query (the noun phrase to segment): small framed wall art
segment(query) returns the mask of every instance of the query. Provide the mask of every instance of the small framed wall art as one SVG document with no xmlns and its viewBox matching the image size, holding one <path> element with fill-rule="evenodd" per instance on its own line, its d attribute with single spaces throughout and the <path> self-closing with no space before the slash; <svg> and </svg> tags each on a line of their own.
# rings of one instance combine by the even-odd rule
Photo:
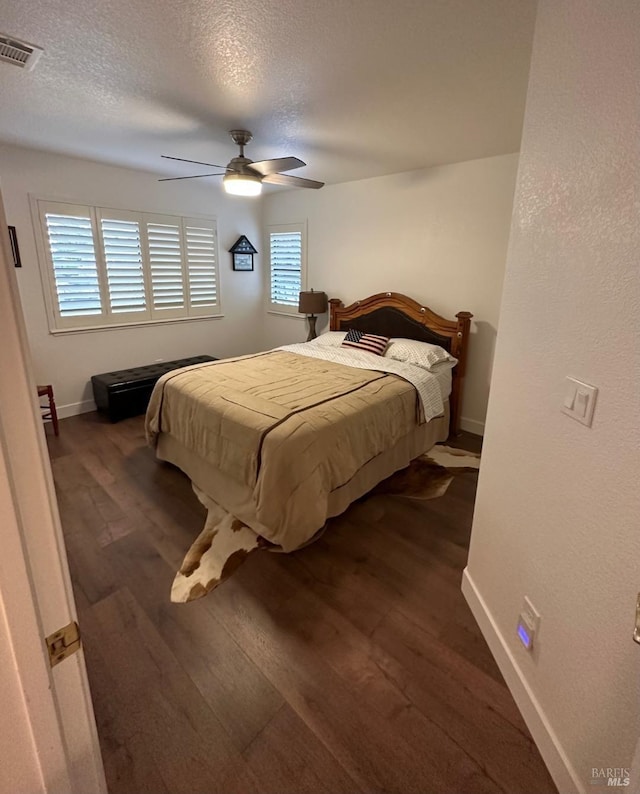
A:
<svg viewBox="0 0 640 794">
<path fill-rule="evenodd" d="M 21 259 L 19 249 L 16 230 L 15 226 L 8 226 L 9 237 L 13 259 L 14 267 L 22 267 Z"/>
<path fill-rule="evenodd" d="M 253 256 L 258 252 L 245 235 L 241 235 L 229 250 L 232 255 L 233 267 L 233 271 L 253 271 Z"/>
</svg>

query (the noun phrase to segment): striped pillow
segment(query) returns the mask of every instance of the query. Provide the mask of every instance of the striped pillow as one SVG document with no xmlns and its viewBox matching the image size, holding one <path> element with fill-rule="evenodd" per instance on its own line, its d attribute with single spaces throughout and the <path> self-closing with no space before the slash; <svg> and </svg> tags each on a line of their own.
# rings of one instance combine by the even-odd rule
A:
<svg viewBox="0 0 640 794">
<path fill-rule="evenodd" d="M 389 337 L 373 334 L 368 334 L 351 328 L 347 333 L 341 346 L 353 348 L 372 353 L 379 356 L 383 356 L 390 340 Z"/>
</svg>

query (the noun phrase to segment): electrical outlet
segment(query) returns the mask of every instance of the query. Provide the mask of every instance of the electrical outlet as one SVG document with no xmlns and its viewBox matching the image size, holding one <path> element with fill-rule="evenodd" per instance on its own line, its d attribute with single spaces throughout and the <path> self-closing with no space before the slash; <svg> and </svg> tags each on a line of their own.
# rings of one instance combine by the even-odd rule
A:
<svg viewBox="0 0 640 794">
<path fill-rule="evenodd" d="M 540 614 L 526 595 L 523 602 L 522 613 L 527 615 L 527 619 L 534 625 L 536 630 L 539 628 L 541 618 Z"/>
<path fill-rule="evenodd" d="M 160 358 L 155 360 L 155 363 L 163 363 L 164 361 L 164 359 Z"/>
<path fill-rule="evenodd" d="M 522 609 L 518 619 L 517 628 L 517 635 L 524 647 L 531 652 L 533 649 L 534 642 L 539 630 L 541 618 L 540 614 L 533 605 L 529 598 L 525 596 Z"/>
</svg>

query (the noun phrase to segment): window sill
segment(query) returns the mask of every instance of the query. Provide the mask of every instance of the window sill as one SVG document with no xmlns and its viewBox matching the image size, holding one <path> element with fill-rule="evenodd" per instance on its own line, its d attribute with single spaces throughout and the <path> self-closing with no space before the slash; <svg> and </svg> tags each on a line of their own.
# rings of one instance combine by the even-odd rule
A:
<svg viewBox="0 0 640 794">
<path fill-rule="evenodd" d="M 221 314 L 192 317 L 142 321 L 143 322 L 130 322 L 115 324 L 107 324 L 99 326 L 77 327 L 49 329 L 49 333 L 54 336 L 71 334 L 84 333 L 99 332 L 117 329 L 164 325 L 177 323 L 203 321 L 223 319 L 225 315 Z"/>
<path fill-rule="evenodd" d="M 293 313 L 271 309 L 267 309 L 267 314 L 283 317 L 287 317 L 296 319 L 301 320 L 305 320 L 307 315 L 297 313 L 297 312 Z"/>
</svg>

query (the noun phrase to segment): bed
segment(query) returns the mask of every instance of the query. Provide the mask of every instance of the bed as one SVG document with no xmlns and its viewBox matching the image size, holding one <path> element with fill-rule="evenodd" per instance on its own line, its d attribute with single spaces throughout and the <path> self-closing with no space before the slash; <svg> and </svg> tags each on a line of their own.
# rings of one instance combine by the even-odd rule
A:
<svg viewBox="0 0 640 794">
<path fill-rule="evenodd" d="M 467 361 L 470 326 L 473 314 L 467 311 L 457 312 L 455 320 L 447 320 L 411 298 L 399 293 L 387 292 L 374 295 L 345 307 L 338 298 L 330 299 L 330 329 L 336 331 L 351 328 L 381 334 L 394 338 L 406 338 L 438 345 L 450 352 L 459 362 L 453 371 L 450 397 L 449 428 L 450 436 L 459 435 L 462 393 Z"/>
<path fill-rule="evenodd" d="M 147 437 L 158 458 L 174 464 L 189 476 L 201 501 L 219 506 L 240 524 L 282 551 L 291 551 L 308 543 L 331 517 L 339 514 L 374 486 L 458 430 L 471 315 L 460 311 L 454 320 L 445 319 L 407 296 L 387 291 L 345 306 L 339 299 L 330 299 L 330 331 L 353 330 L 430 343 L 442 347 L 458 361 L 450 376 L 450 395 L 429 375 L 426 384 L 411 382 L 405 372 L 371 353 L 357 353 L 366 363 L 343 363 L 344 349 L 320 355 L 310 342 L 238 358 L 197 365 L 163 376 L 154 390 L 146 418 Z"/>
</svg>

